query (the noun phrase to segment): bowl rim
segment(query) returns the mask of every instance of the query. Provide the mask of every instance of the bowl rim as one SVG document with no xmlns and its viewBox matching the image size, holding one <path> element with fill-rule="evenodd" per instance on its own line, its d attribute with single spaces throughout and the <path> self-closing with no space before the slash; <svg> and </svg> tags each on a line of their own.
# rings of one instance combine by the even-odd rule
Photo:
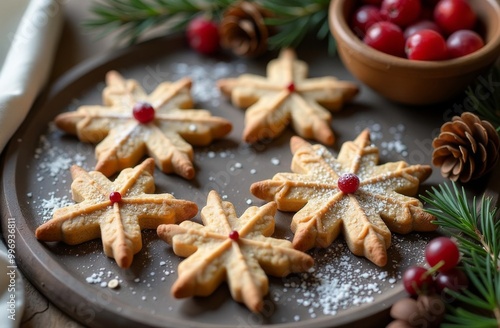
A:
<svg viewBox="0 0 500 328">
<path fill-rule="evenodd" d="M 376 50 L 363 43 L 361 39 L 355 35 L 344 16 L 344 9 L 346 4 L 357 0 L 332 0 L 330 4 L 329 13 L 329 18 L 331 31 L 335 39 L 340 39 L 344 42 L 355 52 L 364 57 L 368 61 L 377 66 L 390 64 L 391 69 L 402 70 L 406 71 L 411 70 L 434 71 L 447 72 L 457 75 L 475 70 L 479 67 L 486 66 L 498 58 L 500 47 L 500 4 L 494 0 L 481 0 L 488 4 L 498 18 L 495 30 L 489 31 L 495 37 L 490 40 L 480 49 L 468 55 L 457 58 L 438 61 L 423 61 L 411 60 L 390 55 Z"/>
</svg>

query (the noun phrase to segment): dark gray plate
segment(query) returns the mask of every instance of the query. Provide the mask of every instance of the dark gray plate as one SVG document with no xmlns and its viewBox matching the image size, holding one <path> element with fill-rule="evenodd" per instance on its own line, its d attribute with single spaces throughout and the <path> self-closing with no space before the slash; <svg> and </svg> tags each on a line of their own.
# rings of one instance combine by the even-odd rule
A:
<svg viewBox="0 0 500 328">
<path fill-rule="evenodd" d="M 351 255 L 341 238 L 328 249 L 309 252 L 316 260 L 315 272 L 283 278 L 270 278 L 270 292 L 266 299 L 265 310 L 260 314 L 254 314 L 232 300 L 226 286 L 221 286 L 211 297 L 177 300 L 170 296 L 170 286 L 176 278 L 176 268 L 180 260 L 167 244 L 158 239 L 154 231 L 144 231 L 143 236 L 143 250 L 136 255 L 131 269 L 123 270 L 103 254 L 100 239 L 77 246 L 68 246 L 61 243 L 40 243 L 34 237 L 34 230 L 51 215 L 51 209 L 70 201 L 69 165 L 78 164 L 90 170 L 95 163 L 93 147 L 54 129 L 50 123 L 57 113 L 75 109 L 79 104 L 100 104 L 105 72 L 112 69 L 119 70 L 125 77 L 137 79 L 150 92 L 161 80 L 173 80 L 189 74 L 193 79 L 196 108 L 205 108 L 232 121 L 235 129 L 228 137 L 209 146 L 195 149 L 196 178 L 192 181 L 155 172 L 157 192 L 171 192 L 178 198 L 192 200 L 203 208 L 209 190 L 214 189 L 234 204 L 240 216 L 249 205 L 263 205 L 249 193 L 250 183 L 270 178 L 277 172 L 289 172 L 291 157 L 288 142 L 293 134 L 291 130 L 272 142 L 252 147 L 240 142 L 244 111 L 230 105 L 227 100 L 219 96 L 214 82 L 218 78 L 249 72 L 265 75 L 266 62 L 276 54 L 254 61 L 222 57 L 209 59 L 187 49 L 179 36 L 154 40 L 82 65 L 65 76 L 37 102 L 25 123 L 13 138 L 3 160 L 2 205 L 3 231 L 8 218 L 14 219 L 17 230 L 16 243 L 16 262 L 30 281 L 57 306 L 84 325 L 99 327 L 113 326 L 224 327 L 269 325 L 275 327 L 311 327 L 342 326 L 362 323 L 366 326 L 382 326 L 388 319 L 388 307 L 405 294 L 400 283 L 402 271 L 411 264 L 422 262 L 424 247 L 431 235 L 425 234 L 395 235 L 389 253 L 389 264 L 384 268 L 379 268 L 364 259 Z M 335 114 L 332 126 L 339 139 L 332 150 L 335 154 L 343 142 L 355 138 L 362 128 L 372 128 L 373 142 L 381 148 L 381 162 L 403 160 L 412 163 L 430 163 L 431 143 L 443 121 L 449 119 L 453 110 L 451 104 L 433 108 L 407 108 L 388 102 L 363 87 L 360 96 L 341 112 Z M 298 57 L 310 63 L 310 76 L 334 75 L 341 79 L 354 80 L 337 58 L 329 57 L 322 46 L 298 49 Z M 289 228 L 291 214 L 278 212 L 275 237 L 292 238 Z M 422 187 L 422 191 L 443 181 L 436 169 L 430 179 Z M 114 278 L 120 279 L 119 289 L 106 288 L 106 283 Z"/>
</svg>

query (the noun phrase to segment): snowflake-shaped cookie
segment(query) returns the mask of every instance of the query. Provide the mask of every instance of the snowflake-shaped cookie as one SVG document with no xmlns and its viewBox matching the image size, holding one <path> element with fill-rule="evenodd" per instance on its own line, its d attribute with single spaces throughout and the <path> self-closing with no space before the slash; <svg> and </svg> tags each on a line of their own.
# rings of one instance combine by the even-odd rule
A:
<svg viewBox="0 0 500 328">
<path fill-rule="evenodd" d="M 202 209 L 201 214 L 204 225 L 187 220 L 178 225 L 160 225 L 157 230 L 159 236 L 173 246 L 174 253 L 187 259 L 180 263 L 178 270 L 179 275 L 172 287 L 174 297 L 206 296 L 212 293 L 223 281 L 227 280 L 232 296 L 237 302 L 242 302 L 252 311 L 260 311 L 263 304 L 263 297 L 268 293 L 268 280 L 266 273 L 275 276 L 282 277 L 290 273 L 305 271 L 312 267 L 314 261 L 309 255 L 294 249 L 289 241 L 269 237 L 274 231 L 274 218 L 277 208 L 275 203 L 271 202 L 261 207 L 249 207 L 239 219 L 237 216 L 234 207 L 230 202 L 223 201 L 215 190 L 208 194 L 207 205 Z"/>
<path fill-rule="evenodd" d="M 220 117 L 213 117 L 208 110 L 188 110 L 194 105 L 190 94 L 191 80 L 187 77 L 174 82 L 163 82 L 148 96 L 136 80 L 125 80 L 117 71 L 109 71 L 106 76 L 107 87 L 103 91 L 103 106 L 95 106 L 85 105 L 72 112 L 62 113 L 56 117 L 55 122 L 58 127 L 69 133 L 76 134 L 81 141 L 99 144 L 96 148 L 97 163 L 95 169 L 109 176 L 125 168 L 135 165 L 146 154 L 154 158 L 157 166 L 165 173 L 175 172 L 181 176 L 189 179 L 194 177 L 195 171 L 193 165 L 193 150 L 191 145 L 200 146 L 208 145 L 213 139 L 222 138 L 231 131 L 232 126 L 230 122 Z"/>
<path fill-rule="evenodd" d="M 336 159 L 324 146 L 310 144 L 298 137 L 291 138 L 291 147 L 293 155 L 291 168 L 294 173 L 278 173 L 272 179 L 254 183 L 251 187 L 251 192 L 259 198 L 270 201 L 276 201 L 280 210 L 297 212 L 293 217 L 291 227 L 294 234 L 293 244 L 296 249 L 306 250 L 316 247 L 328 247 L 337 237 L 341 231 L 350 249 L 355 255 L 364 256 L 379 266 L 384 266 L 387 261 L 387 249 L 391 243 L 391 231 L 403 234 L 413 231 L 429 231 L 437 229 L 437 225 L 433 224 L 434 217 L 424 211 L 421 202 L 411 196 L 416 194 L 420 183 L 430 175 L 432 169 L 427 165 L 410 165 L 402 161 L 378 165 L 378 149 L 371 144 L 369 131 L 365 130 L 352 142 L 344 143 Z M 358 177 L 359 186 L 348 192 L 339 190 L 338 178 L 350 173 Z"/>
<path fill-rule="evenodd" d="M 220 79 L 218 84 L 222 92 L 230 96 L 233 104 L 243 108 L 247 108 L 245 115 L 245 127 L 243 133 L 243 140 L 252 143 L 268 138 L 274 138 L 280 134 L 290 122 L 297 134 L 305 138 L 315 139 L 324 144 L 330 145 L 334 143 L 335 138 L 330 126 L 331 116 L 330 111 L 338 111 L 345 102 L 351 100 L 358 92 L 357 86 L 351 82 L 340 81 L 334 77 L 307 78 L 309 68 L 305 62 L 297 60 L 295 53 L 292 49 L 283 49 L 277 59 L 270 61 L 267 67 L 267 77 L 250 74 L 244 74 L 236 78 Z"/>
<path fill-rule="evenodd" d="M 141 229 L 155 229 L 161 224 L 175 223 L 191 218 L 196 215 L 198 208 L 195 203 L 188 201 L 175 199 L 171 194 L 151 194 L 155 188 L 154 180 L 152 175 L 155 167 L 153 159 L 146 159 L 143 163 L 133 168 L 122 170 L 114 182 L 107 179 L 101 172 L 95 171 L 88 172 L 78 166 L 72 166 L 71 171 L 73 182 L 71 186 L 73 198 L 77 203 L 73 205 L 55 210 L 52 219 L 41 225 L 36 231 L 36 237 L 43 241 L 62 241 L 70 245 L 79 244 L 93 239 L 102 238 L 105 255 L 115 259 L 118 265 L 123 268 L 130 267 L 134 255 L 142 249 Z"/>
</svg>

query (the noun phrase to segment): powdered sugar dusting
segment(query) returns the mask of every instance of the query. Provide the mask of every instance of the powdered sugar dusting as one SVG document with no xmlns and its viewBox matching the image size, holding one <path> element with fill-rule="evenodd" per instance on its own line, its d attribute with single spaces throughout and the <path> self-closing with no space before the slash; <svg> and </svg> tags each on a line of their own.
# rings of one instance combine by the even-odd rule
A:
<svg viewBox="0 0 500 328">
<path fill-rule="evenodd" d="M 27 204 L 33 205 L 39 218 L 44 222 L 52 218 L 54 210 L 67 206 L 74 203 L 69 192 L 71 180 L 69 170 L 72 165 L 87 166 L 88 151 L 85 151 L 84 147 L 77 148 L 76 152 L 74 148 L 67 148 L 54 145 L 61 134 L 51 122 L 47 133 L 39 137 L 39 143 L 34 152 L 34 157 L 36 165 L 36 178 L 35 176 L 36 183 L 32 185 L 32 189 L 27 194 Z M 45 185 L 50 178 L 50 184 L 54 186 L 50 191 L 42 186 Z"/>
<path fill-rule="evenodd" d="M 38 207 L 38 213 L 44 222 L 49 220 L 53 217 L 54 210 L 67 206 L 73 203 L 67 195 L 60 197 L 55 196 L 55 192 L 49 192 L 48 198 L 41 199 L 41 203 Z"/>
<path fill-rule="evenodd" d="M 220 105 L 221 93 L 215 82 L 217 80 L 246 70 L 246 64 L 235 65 L 222 62 L 216 62 L 210 63 L 208 58 L 207 63 L 203 65 L 196 65 L 184 63 L 177 63 L 171 66 L 172 78 L 175 79 L 188 76 L 194 81 L 191 90 L 193 98 L 198 102 L 209 102 L 211 106 L 216 106 Z"/>
<path fill-rule="evenodd" d="M 343 240 L 337 240 L 327 249 L 316 250 L 313 256 L 315 260 L 315 267 L 308 272 L 288 277 L 283 279 L 283 288 L 275 290 L 271 293 L 272 300 L 278 304 L 287 304 L 291 306 L 306 308 L 310 318 L 314 318 L 325 315 L 334 316 L 343 310 L 372 303 L 376 301 L 382 294 L 384 290 L 391 289 L 400 281 L 402 276 L 401 265 L 408 265 L 396 261 L 382 268 L 376 266 L 366 267 L 365 260 L 348 254 L 349 250 Z M 405 246 L 401 237 L 395 236 L 391 248 L 396 252 L 401 251 Z M 423 262 L 423 254 L 415 254 L 414 262 Z M 422 248 L 426 242 L 422 240 Z"/>
<path fill-rule="evenodd" d="M 408 157 L 408 148 L 404 141 L 404 135 L 406 131 L 405 125 L 400 123 L 395 126 L 391 126 L 385 129 L 381 123 L 371 121 L 361 123 L 354 128 L 358 133 L 367 127 L 370 131 L 370 138 L 372 142 L 379 144 L 380 154 L 384 156 L 393 155 L 398 155 L 402 157 Z"/>
</svg>

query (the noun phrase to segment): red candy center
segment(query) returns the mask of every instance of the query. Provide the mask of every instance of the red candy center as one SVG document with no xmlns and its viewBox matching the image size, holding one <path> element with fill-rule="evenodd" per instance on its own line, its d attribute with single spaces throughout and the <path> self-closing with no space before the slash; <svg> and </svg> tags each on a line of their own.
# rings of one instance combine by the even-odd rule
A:
<svg viewBox="0 0 500 328">
<path fill-rule="evenodd" d="M 343 174 L 338 180 L 338 187 L 342 192 L 347 193 L 347 194 L 356 192 L 359 187 L 359 183 L 360 183 L 359 179 L 355 174 L 351 173 L 346 173 L 348 174 Z"/>
<path fill-rule="evenodd" d="M 155 111 L 151 104 L 150 104 L 146 102 L 138 102 L 134 105 L 133 110 L 133 115 L 136 120 L 143 124 L 149 123 L 150 122 L 154 120 L 155 116 Z"/>
<path fill-rule="evenodd" d="M 237 241 L 239 238 L 239 233 L 235 230 L 231 231 L 229 234 L 229 238 L 235 241 Z"/>
<path fill-rule="evenodd" d="M 110 193 L 109 198 L 112 203 L 113 204 L 121 201 L 122 198 L 120 193 L 115 191 Z"/>
<path fill-rule="evenodd" d="M 287 87 L 288 91 L 291 93 L 295 92 L 295 85 L 292 81 Z"/>
</svg>

